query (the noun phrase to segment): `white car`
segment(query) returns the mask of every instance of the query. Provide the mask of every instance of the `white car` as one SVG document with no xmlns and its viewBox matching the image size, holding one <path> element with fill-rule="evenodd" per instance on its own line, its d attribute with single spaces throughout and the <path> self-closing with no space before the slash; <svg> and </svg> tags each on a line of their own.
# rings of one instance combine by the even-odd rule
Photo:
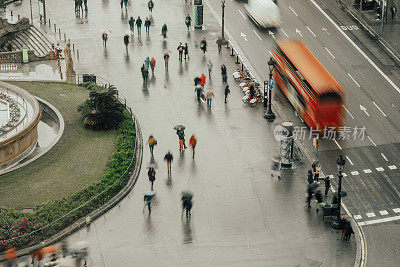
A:
<svg viewBox="0 0 400 267">
<path fill-rule="evenodd" d="M 282 22 L 280 12 L 278 7 L 273 0 L 248 0 L 246 4 L 244 4 L 245 10 L 248 15 L 256 24 L 262 28 L 276 28 L 281 26 Z"/>
</svg>

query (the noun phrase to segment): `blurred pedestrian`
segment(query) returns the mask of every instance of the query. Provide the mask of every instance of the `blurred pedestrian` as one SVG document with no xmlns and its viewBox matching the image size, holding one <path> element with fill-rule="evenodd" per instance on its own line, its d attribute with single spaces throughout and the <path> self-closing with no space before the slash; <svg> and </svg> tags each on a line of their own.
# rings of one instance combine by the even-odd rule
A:
<svg viewBox="0 0 400 267">
<path fill-rule="evenodd" d="M 157 141 L 154 137 L 153 135 L 150 135 L 146 143 L 147 144 L 149 145 L 149 148 L 152 155 L 153 155 L 154 146 L 157 145 Z"/>
<path fill-rule="evenodd" d="M 127 10 L 128 0 L 123 0 L 124 1 L 124 5 L 126 11 Z"/>
<path fill-rule="evenodd" d="M 68 245 L 67 241 L 63 239 L 60 244 L 60 247 L 63 258 L 65 258 L 68 254 Z"/>
<path fill-rule="evenodd" d="M 198 103 L 201 103 L 201 98 L 203 90 L 200 84 L 196 84 L 196 81 L 195 84 L 195 90 L 197 97 L 197 98 Z M 195 79 L 198 78 L 197 76 Z"/>
<path fill-rule="evenodd" d="M 131 16 L 128 22 L 130 27 L 130 29 L 133 33 L 134 31 L 135 20 L 133 16 Z"/>
<path fill-rule="evenodd" d="M 229 85 L 227 85 L 225 86 L 224 95 L 225 96 L 224 100 L 225 98 L 224 102 L 226 105 L 227 101 L 228 94 L 230 94 L 230 92 Z"/>
<path fill-rule="evenodd" d="M 179 142 L 181 143 L 182 141 L 183 149 L 184 149 L 188 148 L 187 147 L 185 143 L 185 134 L 183 129 L 178 129 L 176 133 L 178 136 Z M 181 147 L 180 148 L 181 150 Z"/>
<path fill-rule="evenodd" d="M 151 0 L 149 0 L 148 3 L 148 8 L 150 12 L 151 14 L 152 12 L 153 7 L 154 9 L 154 2 Z"/>
<path fill-rule="evenodd" d="M 225 65 L 223 65 L 225 64 L 221 65 L 221 72 L 223 83 L 226 83 L 227 81 L 227 70 Z"/>
<path fill-rule="evenodd" d="M 395 21 L 395 17 L 397 12 L 397 9 L 394 3 L 393 3 L 390 8 L 391 14 L 392 22 Z"/>
<path fill-rule="evenodd" d="M 189 141 L 189 145 L 192 147 L 193 153 L 193 160 L 195 155 L 195 150 L 197 143 L 197 139 L 196 139 L 194 134 L 193 133 Z"/>
<path fill-rule="evenodd" d="M 139 15 L 136 21 L 136 23 L 138 35 L 141 35 L 141 29 L 142 21 Z"/>
<path fill-rule="evenodd" d="M 154 74 L 154 70 L 156 63 L 155 59 L 154 58 L 153 56 L 150 61 L 150 66 L 153 74 Z"/>
<path fill-rule="evenodd" d="M 164 159 L 167 163 L 167 168 L 168 174 L 171 174 L 171 164 L 173 160 L 173 156 L 170 152 L 169 150 L 165 155 Z"/>
<path fill-rule="evenodd" d="M 151 204 L 152 198 L 151 196 L 145 195 L 144 198 L 144 202 L 143 213 L 146 206 L 148 207 L 149 215 L 151 212 Z"/>
<path fill-rule="evenodd" d="M 85 12 L 85 16 L 87 16 L 88 8 L 87 4 L 87 0 L 83 0 Z"/>
<path fill-rule="evenodd" d="M 151 184 L 151 191 L 153 191 L 153 185 L 156 178 L 155 175 L 156 177 L 156 173 L 154 169 L 155 168 L 150 167 L 148 173 L 148 177 Z"/>
<path fill-rule="evenodd" d="M 189 57 L 188 44 L 186 43 L 185 42 L 184 51 L 184 57 L 185 61 L 187 57 L 188 59 Z"/>
<path fill-rule="evenodd" d="M 208 71 L 209 75 L 209 79 L 211 79 L 211 74 L 213 66 L 213 64 L 210 59 L 207 64 Z"/>
<path fill-rule="evenodd" d="M 216 41 L 218 48 L 218 53 L 221 54 L 222 46 L 223 42 L 221 37 L 220 38 L 220 35 Z"/>
<path fill-rule="evenodd" d="M 128 51 L 129 39 L 130 38 L 128 34 L 125 34 L 124 37 L 124 43 L 127 51 Z"/>
<path fill-rule="evenodd" d="M 329 190 L 331 186 L 331 179 L 329 175 L 327 176 L 326 176 L 324 180 L 325 184 L 325 195 L 327 198 Z"/>
<path fill-rule="evenodd" d="M 200 43 L 200 48 L 203 52 L 204 54 L 204 56 L 207 50 L 207 43 L 205 38 L 204 36 Z"/>
<path fill-rule="evenodd" d="M 344 237 L 345 242 L 346 242 L 350 241 L 351 237 L 351 234 L 355 234 L 354 233 L 352 229 L 351 223 L 349 222 L 347 223 L 346 224 L 344 229 L 345 233 L 345 239 Z"/>
<path fill-rule="evenodd" d="M 214 96 L 213 91 L 210 89 L 209 89 L 206 94 L 207 103 L 207 107 L 210 108 L 211 108 L 212 100 L 212 99 Z"/>
<path fill-rule="evenodd" d="M 166 23 L 164 23 L 162 27 L 162 35 L 164 39 L 167 37 L 167 33 L 168 29 Z"/>
<path fill-rule="evenodd" d="M 199 83 L 202 87 L 204 89 L 206 82 L 206 77 L 203 73 L 200 77 L 200 83 Z"/>
<path fill-rule="evenodd" d="M 168 71 L 168 67 L 169 57 L 170 57 L 168 53 L 169 52 L 165 52 L 163 57 L 164 59 L 165 66 L 165 70 Z"/>
<path fill-rule="evenodd" d="M 151 21 L 146 17 L 144 25 L 145 25 L 145 29 L 148 36 L 149 34 L 149 30 L 151 23 Z"/>
<path fill-rule="evenodd" d="M 309 184 L 312 184 L 313 182 L 313 177 L 312 170 L 308 170 L 307 176 L 307 180 Z"/>
<path fill-rule="evenodd" d="M 179 61 L 182 61 L 182 56 L 184 51 L 184 47 L 183 46 L 181 42 L 177 48 L 179 56 Z"/>
<path fill-rule="evenodd" d="M 122 10 L 123 7 L 123 0 L 120 0 L 120 6 Z"/>
<path fill-rule="evenodd" d="M 103 32 L 102 34 L 102 38 L 104 47 L 106 47 L 107 39 L 108 41 L 108 36 L 107 32 Z"/>
<path fill-rule="evenodd" d="M 318 163 L 315 168 L 314 179 L 318 184 L 318 182 L 319 176 L 321 171 L 321 167 L 320 163 Z"/>
<path fill-rule="evenodd" d="M 190 15 L 188 14 L 190 13 L 188 13 L 185 19 L 185 23 L 189 32 L 190 29 L 191 23 L 191 19 L 192 20 Z"/>
<path fill-rule="evenodd" d="M 148 78 L 148 70 L 145 65 L 144 63 L 141 68 L 142 77 L 144 82 L 147 82 Z"/>
<path fill-rule="evenodd" d="M 311 202 L 313 194 L 313 189 L 311 187 L 307 187 L 307 206 L 310 210 L 311 204 Z"/>
<path fill-rule="evenodd" d="M 144 62 L 147 69 L 149 69 L 150 65 L 150 60 L 148 56 L 147 56 Z"/>
</svg>

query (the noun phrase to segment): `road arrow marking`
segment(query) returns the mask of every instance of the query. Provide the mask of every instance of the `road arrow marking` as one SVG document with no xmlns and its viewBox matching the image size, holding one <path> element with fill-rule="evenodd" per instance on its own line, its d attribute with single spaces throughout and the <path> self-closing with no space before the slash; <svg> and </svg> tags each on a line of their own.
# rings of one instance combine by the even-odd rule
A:
<svg viewBox="0 0 400 267">
<path fill-rule="evenodd" d="M 270 31 L 269 30 L 269 35 L 273 35 L 271 36 L 275 39 L 274 33 Z"/>
<path fill-rule="evenodd" d="M 287 38 L 289 38 L 289 37 L 283 29 L 281 27 L 282 32 L 284 33 Z"/>
<path fill-rule="evenodd" d="M 240 36 L 244 38 L 247 43 L 247 39 L 245 34 L 241 32 L 241 35 Z"/>
<path fill-rule="evenodd" d="M 246 21 L 247 19 L 241 11 L 242 10 L 238 10 L 239 12 Z"/>
<path fill-rule="evenodd" d="M 298 16 L 298 14 L 290 7 L 292 6 L 288 6 L 295 15 Z"/>
<path fill-rule="evenodd" d="M 303 37 L 300 30 L 296 29 L 296 33 L 297 33 L 302 37 Z"/>
<path fill-rule="evenodd" d="M 261 38 L 255 30 L 253 30 L 253 31 L 259 39 L 259 40 L 263 40 Z"/>
<path fill-rule="evenodd" d="M 316 36 L 308 26 L 306 26 L 306 27 L 315 38 Z"/>
<path fill-rule="evenodd" d="M 360 110 L 364 111 L 367 116 L 370 116 L 367 111 L 367 110 L 364 106 L 360 105 Z"/>
<path fill-rule="evenodd" d="M 326 28 L 322 27 L 323 32 L 324 31 L 329 35 L 330 35 Z"/>
</svg>

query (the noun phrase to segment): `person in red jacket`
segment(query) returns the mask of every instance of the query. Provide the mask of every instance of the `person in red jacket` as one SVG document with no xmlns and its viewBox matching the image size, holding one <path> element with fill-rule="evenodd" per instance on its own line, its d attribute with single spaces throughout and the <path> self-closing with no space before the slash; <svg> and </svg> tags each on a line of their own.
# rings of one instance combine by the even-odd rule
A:
<svg viewBox="0 0 400 267">
<path fill-rule="evenodd" d="M 189 141 L 189 145 L 192 147 L 193 153 L 193 157 L 194 159 L 195 152 L 195 148 L 197 144 L 197 140 L 194 135 L 195 134 L 193 134 L 190 139 Z"/>
<path fill-rule="evenodd" d="M 150 66 L 153 74 L 154 76 L 154 70 L 156 63 L 155 59 L 154 58 L 153 56 L 150 61 Z"/>
<path fill-rule="evenodd" d="M 200 77 L 200 83 L 198 83 L 202 86 L 203 90 L 206 83 L 206 77 L 203 73 Z"/>
</svg>

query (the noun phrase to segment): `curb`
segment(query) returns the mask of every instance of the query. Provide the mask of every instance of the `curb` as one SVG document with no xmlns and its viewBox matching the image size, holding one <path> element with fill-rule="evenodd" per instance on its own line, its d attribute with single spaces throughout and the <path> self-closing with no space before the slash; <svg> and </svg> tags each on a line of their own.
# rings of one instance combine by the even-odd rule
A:
<svg viewBox="0 0 400 267">
<path fill-rule="evenodd" d="M 395 51 L 381 36 L 367 25 L 361 17 L 350 8 L 347 7 L 347 5 L 340 1 L 340 5 L 341 5 L 343 10 L 349 14 L 353 20 L 359 24 L 367 33 L 370 37 L 377 41 L 383 50 L 400 66 L 400 54 Z"/>
<path fill-rule="evenodd" d="M 116 195 L 112 198 L 105 204 L 84 217 L 79 219 L 71 225 L 61 231 L 53 236 L 37 244 L 17 251 L 18 257 L 29 255 L 32 250 L 40 249 L 40 248 L 48 246 L 57 242 L 69 235 L 75 232 L 84 226 L 86 222 L 86 217 L 90 216 L 92 221 L 96 219 L 108 211 L 120 202 L 131 191 L 137 180 L 141 169 L 143 150 L 143 140 L 140 125 L 136 116 L 132 112 L 132 118 L 135 125 L 136 136 L 135 145 L 135 149 L 132 160 L 136 162 L 133 171 L 126 170 L 131 173 L 130 179 L 125 187 Z M 6 260 L 4 253 L 0 257 L 0 262 Z"/>
</svg>

